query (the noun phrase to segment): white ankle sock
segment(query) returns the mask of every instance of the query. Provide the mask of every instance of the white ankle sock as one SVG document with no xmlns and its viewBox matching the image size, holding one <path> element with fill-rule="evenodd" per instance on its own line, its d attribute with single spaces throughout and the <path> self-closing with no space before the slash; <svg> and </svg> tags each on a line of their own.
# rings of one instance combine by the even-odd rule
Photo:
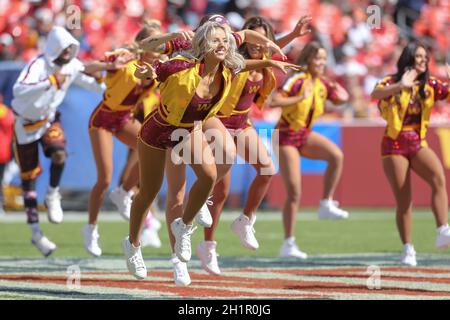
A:
<svg viewBox="0 0 450 320">
<path fill-rule="evenodd" d="M 40 224 L 38 223 L 32 223 L 29 225 L 32 232 L 32 234 L 33 236 L 38 234 L 42 234 L 42 229 L 41 231 Z"/>
<path fill-rule="evenodd" d="M 438 234 L 442 233 L 445 229 L 449 228 L 449 225 L 447 224 L 445 225 L 443 225 L 438 228 L 437 229 Z"/>
<path fill-rule="evenodd" d="M 54 188 L 50 186 L 49 185 L 47 193 L 49 194 L 53 194 L 57 192 L 59 192 L 59 187 L 56 187 Z"/>
<path fill-rule="evenodd" d="M 295 237 L 291 236 L 293 237 L 290 237 L 285 239 L 285 243 L 295 243 Z"/>
<path fill-rule="evenodd" d="M 415 251 L 414 248 L 415 247 L 411 244 L 408 243 L 404 244 L 404 246 L 403 246 L 405 250 L 410 250 Z"/>
</svg>

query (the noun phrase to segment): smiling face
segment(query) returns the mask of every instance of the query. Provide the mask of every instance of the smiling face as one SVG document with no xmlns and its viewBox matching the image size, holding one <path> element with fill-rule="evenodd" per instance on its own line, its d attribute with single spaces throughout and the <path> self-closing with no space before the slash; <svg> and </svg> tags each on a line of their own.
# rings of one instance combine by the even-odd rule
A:
<svg viewBox="0 0 450 320">
<path fill-rule="evenodd" d="M 261 45 L 247 43 L 247 52 L 250 58 L 253 59 L 262 59 L 265 50 L 264 49 Z M 267 33 L 265 29 L 262 27 L 258 27 L 252 30 L 261 34 L 266 37 L 267 37 Z"/>
<path fill-rule="evenodd" d="M 327 53 L 325 49 L 321 48 L 317 51 L 316 55 L 312 57 L 308 64 L 308 71 L 314 76 L 320 76 L 324 74 L 325 72 L 326 63 L 327 59 Z"/>
<path fill-rule="evenodd" d="M 208 53 L 206 54 L 206 58 L 213 59 L 219 61 L 224 61 L 228 52 L 230 46 L 227 34 L 224 29 L 220 28 L 214 28 L 210 35 L 207 44 L 208 48 Z"/>
<path fill-rule="evenodd" d="M 428 55 L 426 51 L 423 47 L 418 47 L 415 53 L 415 58 L 414 67 L 417 72 L 419 75 L 427 71 L 428 65 Z"/>
</svg>

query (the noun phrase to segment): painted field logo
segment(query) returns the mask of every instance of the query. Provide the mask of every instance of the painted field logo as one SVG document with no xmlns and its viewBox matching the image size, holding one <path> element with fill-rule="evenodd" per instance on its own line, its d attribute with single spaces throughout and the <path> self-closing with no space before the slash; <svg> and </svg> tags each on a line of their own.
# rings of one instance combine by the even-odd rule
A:
<svg viewBox="0 0 450 320">
<path fill-rule="evenodd" d="M 369 276 L 366 281 L 366 285 L 369 290 L 380 290 L 381 288 L 381 268 L 375 265 L 370 265 L 372 266 L 367 267 L 366 274 L 370 275 Z"/>
<path fill-rule="evenodd" d="M 67 272 L 67 280 L 66 285 L 69 290 L 79 290 L 81 287 L 80 283 L 81 275 L 80 267 L 77 265 L 72 265 L 67 268 L 66 274 Z"/>
</svg>

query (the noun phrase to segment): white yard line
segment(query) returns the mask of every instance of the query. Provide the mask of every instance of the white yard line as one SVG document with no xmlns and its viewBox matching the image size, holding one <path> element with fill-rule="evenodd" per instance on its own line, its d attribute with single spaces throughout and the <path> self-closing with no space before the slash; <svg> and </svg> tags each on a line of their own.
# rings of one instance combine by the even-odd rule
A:
<svg viewBox="0 0 450 320">
<path fill-rule="evenodd" d="M 390 220 L 394 221 L 395 217 L 392 209 L 377 213 L 373 212 L 362 212 L 360 211 L 352 212 L 350 208 L 350 221 L 371 221 Z M 15 223 L 19 222 L 24 223 L 26 222 L 26 217 L 24 213 L 16 212 L 10 212 L 4 215 L 0 215 L 0 223 Z M 87 212 L 79 212 L 69 211 L 64 213 L 64 222 L 86 222 L 88 217 Z M 281 221 L 281 211 L 266 211 L 257 213 L 257 221 Z M 106 211 L 100 213 L 99 220 L 101 222 L 115 222 L 126 221 L 116 212 Z M 314 221 L 318 220 L 317 213 L 312 211 L 300 211 L 297 216 L 297 220 L 302 221 Z M 221 216 L 221 220 L 228 221 L 232 221 L 242 213 L 239 211 L 227 211 Z M 417 212 L 413 215 L 415 221 L 432 219 L 432 214 L 427 212 Z M 40 216 L 43 223 L 47 223 L 47 218 L 45 213 L 41 211 Z M 165 220 L 161 213 L 156 216 L 162 221 Z"/>
</svg>

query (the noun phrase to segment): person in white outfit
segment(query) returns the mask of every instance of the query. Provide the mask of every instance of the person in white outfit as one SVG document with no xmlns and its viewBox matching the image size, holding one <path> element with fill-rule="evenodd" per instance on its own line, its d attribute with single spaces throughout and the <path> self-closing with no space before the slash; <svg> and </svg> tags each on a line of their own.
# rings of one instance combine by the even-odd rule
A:
<svg viewBox="0 0 450 320">
<path fill-rule="evenodd" d="M 61 27 L 54 27 L 49 33 L 44 53 L 29 62 L 21 72 L 13 88 L 14 97 L 12 103 L 15 119 L 14 133 L 15 137 L 15 152 L 17 161 L 20 167 L 25 208 L 28 223 L 32 231 L 32 242 L 44 256 L 48 256 L 56 249 L 56 245 L 46 238 L 40 229 L 37 208 L 37 195 L 35 185 L 36 179 L 42 170 L 39 163 L 38 150 L 38 144 L 42 145 L 46 157 L 51 158 L 50 183 L 45 199 L 49 221 L 53 223 L 61 223 L 63 219 L 63 213 L 60 200 L 59 186 L 66 158 L 66 145 L 64 133 L 60 122 L 58 108 L 62 102 L 71 84 L 75 83 L 83 87 L 101 93 L 104 89 L 104 85 L 98 83 L 96 79 L 84 73 L 86 68 L 81 61 L 76 58 L 80 44 L 68 31 Z"/>
</svg>

